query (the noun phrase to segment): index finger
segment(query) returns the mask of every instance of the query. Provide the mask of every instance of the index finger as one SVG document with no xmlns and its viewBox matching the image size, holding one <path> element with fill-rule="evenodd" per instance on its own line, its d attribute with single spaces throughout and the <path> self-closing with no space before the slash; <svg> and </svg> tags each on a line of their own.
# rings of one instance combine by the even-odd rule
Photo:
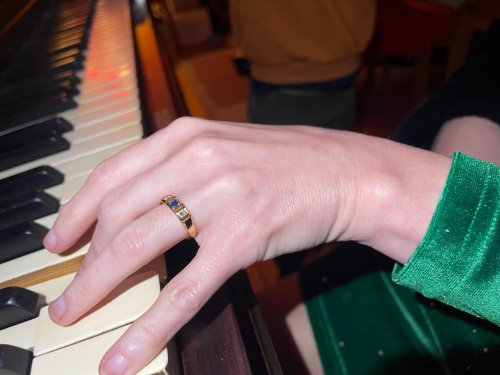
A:
<svg viewBox="0 0 500 375">
<path fill-rule="evenodd" d="M 113 189 L 146 170 L 156 165 L 166 158 L 170 153 L 174 153 L 183 143 L 180 139 L 185 136 L 186 132 L 170 131 L 166 128 L 121 152 L 97 166 L 81 189 L 67 204 L 63 206 L 51 230 L 44 239 L 44 246 L 51 251 L 59 253 L 68 249 L 89 229 L 96 219 L 99 205 L 105 195 Z M 166 144 L 173 145 L 166 148 Z M 174 127 L 174 122 L 169 127 Z"/>
<path fill-rule="evenodd" d="M 75 321 L 95 305 L 129 275 L 148 263 L 169 248 L 186 238 L 187 233 L 175 215 L 165 215 L 165 207 L 159 206 L 147 214 L 137 219 L 119 232 L 115 237 L 97 257 L 85 267 L 80 268 L 74 279 L 59 298 L 49 306 L 50 318 L 59 324 L 67 325 Z M 144 229 L 149 233 L 144 235 Z"/>
</svg>

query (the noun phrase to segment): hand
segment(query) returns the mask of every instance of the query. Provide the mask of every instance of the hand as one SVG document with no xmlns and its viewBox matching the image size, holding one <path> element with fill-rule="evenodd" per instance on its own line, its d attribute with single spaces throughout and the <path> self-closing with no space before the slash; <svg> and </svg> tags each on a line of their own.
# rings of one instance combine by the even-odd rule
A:
<svg viewBox="0 0 500 375">
<path fill-rule="evenodd" d="M 97 220 L 89 251 L 75 279 L 49 309 L 51 317 L 57 323 L 66 325 L 75 321 L 104 297 L 125 278 L 186 237 L 187 232 L 176 216 L 159 202 L 167 193 L 179 197 L 189 209 L 198 231 L 195 239 L 201 248 L 188 266 L 166 285 L 157 301 L 106 354 L 99 367 L 102 374 L 134 374 L 157 354 L 166 343 L 203 305 L 230 276 L 253 263 L 334 240 L 355 240 L 372 245 L 398 260 L 405 261 L 422 236 L 431 217 L 449 168 L 448 158 L 384 140 L 353 133 L 301 126 L 267 126 L 220 123 L 185 117 L 99 165 L 76 196 L 63 207 L 54 226 L 45 239 L 45 246 L 53 252 L 64 252 Z"/>
</svg>

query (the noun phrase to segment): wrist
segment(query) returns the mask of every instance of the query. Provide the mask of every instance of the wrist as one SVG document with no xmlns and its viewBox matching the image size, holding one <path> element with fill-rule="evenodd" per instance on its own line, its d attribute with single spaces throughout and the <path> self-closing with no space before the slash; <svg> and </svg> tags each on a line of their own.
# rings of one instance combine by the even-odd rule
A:
<svg viewBox="0 0 500 375">
<path fill-rule="evenodd" d="M 370 246 L 397 261 L 405 264 L 424 235 L 430 222 L 446 180 L 451 164 L 451 159 L 434 153 L 399 144 L 388 140 L 376 140 L 372 145 L 370 161 L 366 167 L 362 169 L 356 183 L 357 198 L 352 218 L 351 239 Z"/>
</svg>

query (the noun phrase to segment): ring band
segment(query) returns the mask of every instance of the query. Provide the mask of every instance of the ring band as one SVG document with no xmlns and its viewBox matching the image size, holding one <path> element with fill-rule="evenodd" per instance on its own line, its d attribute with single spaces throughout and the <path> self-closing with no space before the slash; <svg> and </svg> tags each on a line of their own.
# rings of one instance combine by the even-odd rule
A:
<svg viewBox="0 0 500 375">
<path fill-rule="evenodd" d="M 189 211 L 181 201 L 177 197 L 170 195 L 168 195 L 161 199 L 161 204 L 164 204 L 170 208 L 179 219 L 186 229 L 188 234 L 188 238 L 194 238 L 196 235 L 196 229 L 192 219 Z"/>
</svg>

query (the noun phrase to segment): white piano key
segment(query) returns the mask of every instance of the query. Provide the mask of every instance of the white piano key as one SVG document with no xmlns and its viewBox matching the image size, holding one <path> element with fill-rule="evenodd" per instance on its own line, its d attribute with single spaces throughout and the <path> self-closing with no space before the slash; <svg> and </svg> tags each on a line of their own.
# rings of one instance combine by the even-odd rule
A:
<svg viewBox="0 0 500 375">
<path fill-rule="evenodd" d="M 121 61 L 125 61 L 129 62 L 135 66 L 135 59 L 134 52 L 133 48 L 129 47 L 117 46 L 107 46 L 106 48 L 107 50 L 105 55 L 101 55 L 100 51 L 94 50 L 90 50 L 90 53 L 87 54 L 87 56 L 89 63 L 86 67 L 92 68 L 99 67 L 101 63 L 105 63 L 113 59 Z M 115 43 L 120 43 L 120 41 L 115 41 Z"/>
<path fill-rule="evenodd" d="M 84 175 L 78 176 L 64 181 L 64 183 L 45 190 L 44 191 L 48 194 L 58 199 L 60 204 L 63 205 L 67 203 L 80 189 L 86 181 L 89 175 L 88 173 Z M 39 219 L 38 222 L 43 219 Z"/>
<path fill-rule="evenodd" d="M 123 89 L 108 93 L 105 95 L 98 96 L 100 95 L 85 97 L 84 98 L 80 97 L 75 99 L 78 104 L 78 114 L 80 115 L 93 112 L 102 108 L 106 108 L 113 104 L 126 99 L 138 99 L 139 95 L 138 90 L 136 86 L 131 86 L 131 87 Z"/>
<path fill-rule="evenodd" d="M 11 260 L 0 264 L 0 283 L 4 283 L 25 275 L 46 269 L 46 268 L 60 264 L 84 255 L 87 253 L 90 245 L 88 242 L 60 255 L 52 253 L 45 249 L 42 249 Z"/>
<path fill-rule="evenodd" d="M 140 113 L 136 110 L 131 112 L 122 114 L 116 117 L 99 122 L 83 128 L 77 128 L 73 131 L 64 134 L 64 138 L 70 142 L 73 145 L 87 141 L 116 131 L 131 126 L 135 126 L 142 134 L 142 125 L 140 121 Z"/>
<path fill-rule="evenodd" d="M 65 289 L 73 279 L 76 273 L 72 273 L 62 276 L 37 284 L 25 288 L 28 289 L 43 296 L 45 299 L 46 304 L 49 304 L 55 300 Z"/>
<path fill-rule="evenodd" d="M 72 178 L 87 174 L 91 172 L 98 164 L 137 142 L 139 140 L 134 140 L 127 143 L 122 143 L 99 152 L 89 155 L 84 158 L 81 158 L 67 162 L 57 165 L 56 169 L 60 171 L 66 178 Z"/>
<path fill-rule="evenodd" d="M 114 59 L 129 60 L 135 62 L 133 46 L 123 45 L 119 37 L 113 37 L 111 34 L 112 39 L 108 40 L 103 39 L 99 40 L 95 39 L 89 41 L 89 48 L 86 55 L 89 66 L 96 66 L 101 62 L 105 62 Z M 102 54 L 102 50 L 98 48 L 106 48 L 106 54 Z M 126 38 L 131 34 L 127 33 L 127 35 L 120 36 Z M 107 38 L 110 38 L 108 34 Z"/>
<path fill-rule="evenodd" d="M 31 375 L 45 375 L 49 374 L 54 375 L 97 375 L 99 363 L 106 352 L 125 332 L 129 326 L 124 326 L 90 339 L 35 358 L 32 364 Z M 163 373 L 166 374 L 165 369 L 168 363 L 168 356 L 167 349 L 164 349 L 144 368 L 137 375 L 150 375 Z"/>
<path fill-rule="evenodd" d="M 82 81 L 81 85 L 79 87 L 82 92 L 89 88 L 99 85 L 107 84 L 109 82 L 122 78 L 135 78 L 135 68 L 130 65 L 127 69 L 123 69 L 119 70 L 109 68 L 107 69 L 94 69 L 92 70 L 88 69 L 82 72 L 78 73 L 78 75 Z"/>
<path fill-rule="evenodd" d="M 107 349 L 129 327 L 129 323 L 136 319 L 132 316 L 126 316 L 131 310 L 134 317 L 139 309 L 127 309 L 122 307 L 130 304 L 127 295 L 135 300 L 144 298 L 142 293 L 146 292 L 143 308 L 148 308 L 147 304 L 152 304 L 159 294 L 159 280 L 163 280 L 166 276 L 163 262 L 157 259 L 146 266 L 137 274 L 125 280 L 114 294 L 119 294 L 119 298 L 110 297 L 114 305 L 106 305 L 108 309 L 118 310 L 120 315 L 118 322 L 129 322 L 122 325 L 116 331 L 116 335 L 109 336 L 109 344 L 96 359 L 97 363 Z M 40 328 L 45 326 L 44 320 L 49 318 L 40 316 L 36 318 L 5 329 L 0 330 L 0 343 L 12 345 L 28 350 L 35 350 L 38 344 L 37 333 Z M 69 342 L 77 341 L 84 344 L 79 340 L 83 337 L 100 336 L 108 331 L 109 325 L 102 319 L 105 312 L 88 319 L 86 323 L 81 320 L 81 330 L 77 332 L 78 337 L 71 337 L 75 333 L 73 329 L 68 330 L 67 327 L 57 327 L 59 331 L 64 331 L 63 337 L 69 337 Z M 47 303 L 54 301 L 64 290 L 74 278 L 75 273 L 71 273 L 27 288 L 42 295 Z M 146 374 L 154 374 L 166 367 L 168 359 L 166 349 L 155 359 L 154 369 L 149 365 Z M 65 356 L 69 353 L 63 347 L 49 355 Z M 91 337 L 81 348 L 90 345 L 94 346 L 98 342 Z M 87 328 L 84 324 L 89 324 L 91 330 L 88 335 L 82 334 Z M 102 331 L 95 327 L 96 320 L 101 324 Z M 71 344 L 70 350 L 81 347 Z M 87 352 L 79 352 L 80 355 Z M 65 375 L 69 372 L 61 372 Z M 131 287 L 134 291 L 130 292 Z"/>
<path fill-rule="evenodd" d="M 117 129 L 113 132 L 105 134 L 99 137 L 90 139 L 80 143 L 73 144 L 69 150 L 44 158 L 39 159 L 35 165 L 51 165 L 55 166 L 69 162 L 73 160 L 85 157 L 121 144 L 137 140 L 142 138 L 142 129 L 136 127 L 131 126 Z"/>
<path fill-rule="evenodd" d="M 39 315 L 35 337 L 34 355 L 39 356 L 100 334 L 133 322 L 151 307 L 160 293 L 160 282 L 158 274 L 146 273 L 132 276 L 119 285 L 116 289 L 87 314 L 79 320 L 71 325 L 63 327 L 54 323 L 48 315 L 48 307 L 42 308 Z M 94 281 L 99 284 L 99 279 Z"/>
<path fill-rule="evenodd" d="M 49 215 L 39 219 L 35 220 L 36 223 L 43 226 L 47 228 L 51 228 L 54 224 L 57 217 L 58 213 L 54 213 L 54 214 Z"/>
<path fill-rule="evenodd" d="M 133 110 L 139 110 L 139 100 L 136 98 L 126 98 L 123 100 L 117 101 L 106 107 L 98 109 L 97 110 L 85 113 L 73 112 L 64 112 L 59 115 L 68 120 L 75 126 L 87 126 L 96 122 L 102 121 Z"/>
<path fill-rule="evenodd" d="M 30 350 L 34 349 L 36 329 L 38 322 L 38 317 L 25 322 L 0 330 L 0 343 L 16 346 L 25 349 Z M 69 284 L 76 274 L 72 273 L 67 275 L 55 278 L 51 280 L 28 287 L 28 289 L 43 296 L 46 303 L 50 303 L 56 299 L 64 290 Z"/>
<path fill-rule="evenodd" d="M 66 118 L 72 118 L 80 116 L 100 110 L 111 106 L 119 102 L 127 100 L 138 100 L 138 94 L 136 89 L 125 89 L 95 100 L 91 98 L 84 102 L 79 102 L 77 98 L 78 106 L 77 108 L 66 111 L 63 116 Z"/>
<path fill-rule="evenodd" d="M 87 83 L 85 86 L 81 85 L 78 87 L 79 91 L 79 95 L 75 97 L 75 101 L 78 103 L 84 100 L 88 101 L 90 97 L 95 96 L 104 97 L 106 94 L 118 91 L 120 87 L 115 87 L 121 85 L 122 85 L 122 88 L 128 88 L 127 85 L 131 84 L 137 87 L 137 81 L 135 77 L 129 76 L 114 76 L 110 75 L 106 80 L 96 80 L 92 83 Z M 123 82 L 126 84 L 125 86 Z"/>
<path fill-rule="evenodd" d="M 93 108 L 88 104 L 83 110 L 78 107 L 58 114 L 57 115 L 39 119 L 4 130 L 0 132 L 0 136 L 7 134 L 20 129 L 35 125 L 40 122 L 48 119 L 52 117 L 63 117 L 72 123 L 75 128 L 92 125 L 96 123 L 130 111 L 140 112 L 138 96 L 137 85 L 131 87 L 130 83 L 133 82 L 131 75 L 134 71 L 130 70 L 122 74 L 110 73 L 109 77 L 105 77 L 100 81 L 88 85 L 85 91 L 82 90 L 80 95 L 74 98 L 78 102 L 79 97 L 84 95 L 86 101 L 101 100 L 104 102 Z M 111 90 L 107 96 L 99 90 L 112 84 L 117 85 L 123 84 L 122 90 Z M 92 97 L 92 90 L 96 90 L 97 94 Z"/>
<path fill-rule="evenodd" d="M 136 116 L 140 116 L 140 112 L 138 107 L 132 106 L 132 107 L 127 103 L 120 102 L 106 109 L 97 110 L 96 112 L 80 116 L 68 117 L 63 115 L 63 117 L 70 121 L 74 128 L 76 130 L 95 125 L 104 122 L 108 122 L 120 121 L 119 117 L 127 114 L 132 112 L 136 114 Z"/>
<path fill-rule="evenodd" d="M 32 319 L 25 322 L 0 330 L 0 344 L 7 344 L 22 348 L 28 350 L 30 350 L 34 347 L 35 337 L 37 319 Z"/>
<path fill-rule="evenodd" d="M 143 135 L 141 128 L 130 126 L 115 131 L 87 141 L 71 145 L 69 150 L 35 160 L 13 168 L 4 171 L 0 173 L 0 179 L 43 165 L 49 165 L 57 168 L 57 166 L 79 159 L 84 159 L 88 156 L 113 147 L 141 139 Z"/>
<path fill-rule="evenodd" d="M 97 99 L 98 98 L 102 98 L 108 95 L 125 89 L 129 89 L 138 85 L 135 79 L 129 78 L 128 77 L 115 80 L 103 85 L 96 87 L 90 87 L 86 90 L 81 92 L 81 93 L 78 97 L 78 101 L 84 101 L 89 100 L 89 98 Z"/>
</svg>

